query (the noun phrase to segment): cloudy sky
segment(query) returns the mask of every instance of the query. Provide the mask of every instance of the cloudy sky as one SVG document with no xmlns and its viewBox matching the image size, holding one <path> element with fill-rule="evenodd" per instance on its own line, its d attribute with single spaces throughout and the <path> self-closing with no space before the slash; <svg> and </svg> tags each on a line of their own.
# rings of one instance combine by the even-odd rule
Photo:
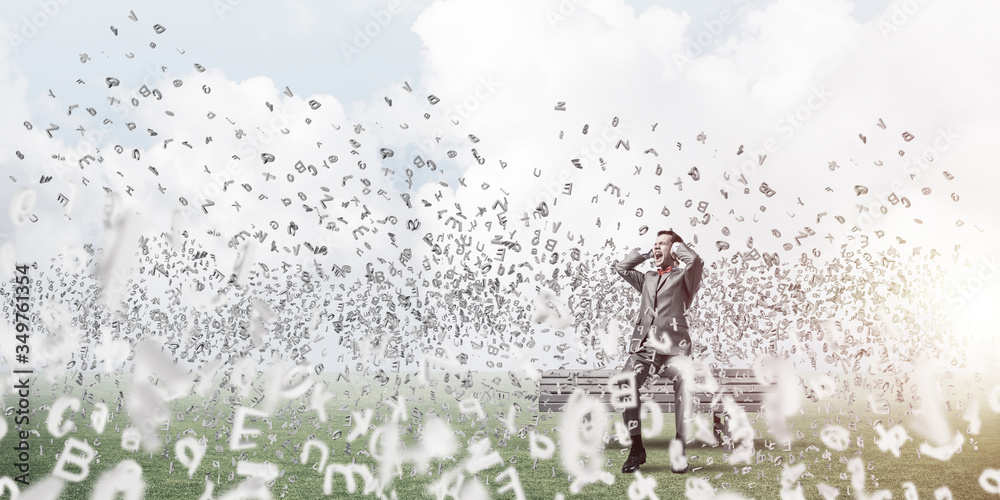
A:
<svg viewBox="0 0 1000 500">
<path fill-rule="evenodd" d="M 844 244 L 875 249 L 932 247 L 955 261 L 954 287 L 983 272 L 982 260 L 1000 252 L 995 220 L 998 207 L 994 138 L 1000 133 L 1000 65 L 990 48 L 999 46 L 1000 5 L 981 1 L 722 0 L 699 2 L 565 0 L 344 2 L 248 0 L 144 3 L 43 0 L 0 5 L 0 93 L 6 100 L 0 127 L 0 190 L 11 215 L 0 220 L 0 254 L 7 273 L 11 261 L 46 260 L 82 247 L 189 229 L 227 271 L 239 262 L 239 252 L 227 244 L 240 231 L 272 233 L 254 254 L 263 262 L 304 262 L 295 244 L 329 247 L 322 265 L 349 264 L 358 269 L 377 258 L 396 259 L 403 248 L 413 248 L 415 263 L 431 254 L 425 235 L 463 234 L 490 247 L 480 255 L 499 261 L 489 242 L 498 235 L 527 249 L 554 240 L 554 250 L 598 253 L 610 237 L 619 249 L 649 245 L 656 229 L 674 227 L 709 261 L 751 250 L 782 253 L 790 261 L 807 251 L 836 256 Z M 108 231 L 107 213 L 134 214 L 130 231 Z M 120 195 L 113 209 L 106 190 Z"/>
</svg>

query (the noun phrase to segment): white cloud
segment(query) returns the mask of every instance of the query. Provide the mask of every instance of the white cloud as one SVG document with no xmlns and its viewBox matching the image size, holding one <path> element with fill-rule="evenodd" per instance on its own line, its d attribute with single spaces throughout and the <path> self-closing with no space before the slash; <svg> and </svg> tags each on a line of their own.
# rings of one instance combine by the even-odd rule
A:
<svg viewBox="0 0 1000 500">
<path fill-rule="evenodd" d="M 334 95 L 287 96 L 279 74 L 234 81 L 219 69 L 191 72 L 191 58 L 173 65 L 149 85 L 163 90 L 163 101 L 146 98 L 97 143 L 106 162 L 79 170 L 75 128 L 86 116 L 65 117 L 69 97 L 33 99 L 25 94 L 26 82 L 5 56 L 0 91 L 9 97 L 12 120 L 1 123 L 3 151 L 24 150 L 33 161 L 57 151 L 73 152 L 58 172 L 50 161 L 29 164 L 3 157 L 3 169 L 20 180 L 0 187 L 8 196 L 41 171 L 60 176 L 40 188 L 37 226 L 13 228 L 6 219 L 0 225 L 26 255 L 35 245 L 49 252 L 62 247 L 54 235 L 76 241 L 97 239 L 105 186 L 123 193 L 131 186 L 134 209 L 145 214 L 148 234 L 168 231 L 178 210 L 199 240 L 215 251 L 223 269 L 237 258 L 226 242 L 240 231 L 267 231 L 271 236 L 256 254 L 261 261 L 305 261 L 307 256 L 269 251 L 272 240 L 281 248 L 308 241 L 330 246 L 324 266 L 349 263 L 358 270 L 379 257 L 395 262 L 403 248 L 412 247 L 414 269 L 433 254 L 423 235 L 442 235 L 441 246 L 456 247 L 457 223 L 486 249 L 475 254 L 497 259 L 495 235 L 521 244 L 521 254 L 509 250 L 504 264 L 533 260 L 527 253 L 556 240 L 556 253 L 575 247 L 597 254 L 608 237 L 623 246 L 646 246 L 652 238 L 637 231 L 671 226 L 691 241 L 697 234 L 700 252 L 709 262 L 720 256 L 713 243 L 722 239 L 744 252 L 749 237 L 761 251 L 776 252 L 807 226 L 818 233 L 785 254 L 789 261 L 816 245 L 829 252 L 840 245 L 824 243 L 827 232 L 844 239 L 857 217 L 841 227 L 833 215 L 853 216 L 856 183 L 880 193 L 897 181 L 909 182 L 897 150 L 907 148 L 909 159 L 935 144 L 939 128 L 954 127 L 960 138 L 931 170 L 908 187 L 914 207 L 908 211 L 896 206 L 876 223 L 891 233 L 949 248 L 960 238 L 981 253 L 997 250 L 996 236 L 971 233 L 971 225 L 997 206 L 983 179 L 997 180 L 988 165 L 998 102 L 991 90 L 1000 79 L 997 68 L 964 47 L 997 45 L 990 27 L 999 14 L 974 2 L 925 3 L 885 39 L 883 22 L 894 10 L 861 26 L 851 16 L 851 4 L 842 0 L 776 1 L 761 9 L 732 5 L 732 18 L 702 53 L 679 67 L 677 55 L 687 55 L 689 37 L 709 28 L 691 25 L 690 15 L 655 6 L 638 13 L 621 2 L 450 1 L 431 4 L 412 26 L 424 44 L 419 74 L 387 83 L 366 102 L 346 106 Z M 21 115 L 65 122 L 55 140 L 23 129 Z M 724 172 L 745 171 L 749 195 L 730 187 L 728 200 L 718 191 Z M 80 196 L 73 222 L 66 221 L 55 196 L 73 185 Z M 692 227 L 700 201 L 707 201 L 712 221 Z M 95 75 L 122 62 L 94 61 L 84 69 Z M 496 203 L 508 205 L 507 230 L 501 231 Z M 137 90 L 136 79 L 122 79 L 121 98 Z M 327 194 L 334 198 L 328 209 L 307 211 Z M 295 170 L 297 161 L 317 167 L 317 176 Z M 412 163 L 417 154 L 436 163 L 435 170 Z M 532 214 L 543 200 L 552 214 L 544 218 Z M 945 166 L 957 176 L 950 185 L 937 170 Z M 353 237 L 361 224 L 380 233 Z M 967 228 L 952 228 L 954 216 L 968 219 Z M 772 198 L 759 191 L 764 181 L 777 192 Z M 340 232 L 322 228 L 341 216 Z M 126 120 L 140 124 L 132 133 L 120 128 Z M 934 186 L 933 197 L 918 194 L 924 184 Z M 406 210 L 401 194 L 407 190 L 414 208 Z M 379 148 L 393 148 L 393 157 L 380 159 Z M 538 265 L 536 271 L 550 274 L 556 265 Z M 272 153 L 276 161 L 264 165 L 260 154 Z M 962 194 L 960 206 L 949 200 L 952 191 Z M 918 213 L 928 224 L 922 228 L 911 221 Z M 333 154 L 339 158 L 326 169 L 320 165 Z M 136 64 L 157 63 L 155 52 Z M 414 188 L 406 184 L 406 170 L 413 171 Z M 291 221 L 300 226 L 294 237 L 287 233 Z M 830 160 L 842 166 L 836 173 L 826 168 Z M 563 194 L 565 183 L 573 183 L 572 196 Z M 904 142 L 902 132 L 914 133 L 916 140 Z M 687 175 L 696 166 L 701 180 Z M 232 178 L 224 194 L 218 186 Z M 874 126 L 883 117 L 886 131 Z M 763 166 L 756 158 L 766 148 Z M 201 210 L 207 198 L 216 205 Z"/>
<path fill-rule="evenodd" d="M 852 158 L 844 153 L 859 148 L 856 130 L 870 129 L 879 116 L 894 116 L 889 133 L 899 136 L 905 129 L 921 130 L 921 138 L 947 123 L 938 118 L 942 110 L 952 115 L 948 123 L 981 122 L 976 113 L 961 113 L 981 102 L 980 82 L 998 80 L 992 70 L 942 48 L 961 45 L 963 36 L 982 38 L 981 29 L 968 35 L 948 29 L 978 10 L 971 4 L 927 4 L 887 42 L 882 41 L 877 18 L 862 27 L 851 16 L 851 2 L 820 0 L 808 2 L 774 2 L 762 9 L 733 7 L 735 23 L 722 34 L 725 41 L 677 73 L 670 51 L 683 51 L 685 16 L 655 7 L 638 15 L 620 3 L 585 3 L 557 18 L 560 2 L 494 5 L 475 2 L 442 2 L 426 10 L 413 28 L 425 43 L 424 87 L 443 96 L 471 95 L 483 74 L 504 83 L 462 124 L 489 143 L 490 159 L 502 158 L 509 163 L 505 171 L 490 165 L 470 169 L 468 173 L 503 186 L 504 179 L 515 179 L 521 197 L 531 200 L 536 191 L 522 182 L 538 167 L 547 181 L 562 172 L 577 178 L 573 197 L 561 197 L 563 222 L 587 221 L 586 235 L 607 233 L 592 227 L 599 211 L 617 213 L 632 235 L 639 223 L 623 216 L 639 207 L 658 214 L 662 197 L 641 185 L 656 182 L 672 195 L 675 208 L 685 199 L 702 197 L 717 206 L 716 221 L 739 227 L 725 212 L 730 208 L 749 219 L 756 213 L 767 225 L 732 229 L 744 237 L 778 228 L 785 234 L 815 223 L 801 222 L 821 211 L 849 213 L 843 205 L 817 206 L 826 185 L 842 178 L 825 170 L 827 160 L 849 165 Z M 585 122 L 593 128 L 619 115 L 624 138 L 631 140 L 632 152 L 605 151 L 609 171 L 574 170 L 567 160 L 576 145 L 563 148 L 561 143 L 592 140 L 579 134 Z M 738 166 L 748 157 L 733 155 L 740 144 L 757 150 L 771 137 L 779 147 L 750 179 L 751 196 L 736 195 L 724 201 L 714 188 L 724 170 Z M 627 209 L 585 203 L 610 182 L 635 187 Z M 636 164 L 644 164 L 647 173 L 660 162 L 672 181 L 679 176 L 688 180 L 684 192 L 675 192 L 665 178 L 630 177 Z M 976 72 L 967 81 L 929 77 L 927 65 L 919 62 L 929 57 L 961 74 Z M 692 163 L 700 166 L 703 188 L 684 175 Z M 722 224 L 713 223 L 697 232 L 719 239 Z M 641 220 L 654 225 L 687 225 L 686 214 L 679 224 L 648 216 Z M 779 195 L 767 200 L 756 191 L 766 181 Z M 694 135 L 704 130 L 709 137 L 705 147 L 694 142 Z M 894 152 L 899 146 L 882 142 L 879 146 L 878 154 Z M 777 249 L 779 242 L 758 236 L 763 248 Z M 675 141 L 698 152 L 691 156 L 676 151 Z M 656 159 L 636 154 L 652 147 L 662 155 Z M 558 100 L 567 102 L 566 113 L 552 110 Z M 802 208 L 795 205 L 802 194 L 812 203 Z M 766 201 L 772 212 L 760 213 L 756 206 Z M 939 22 L 945 10 L 953 24 Z M 931 110 L 915 103 L 934 102 Z M 655 133 L 648 129 L 655 122 L 660 122 Z M 785 215 L 797 212 L 797 221 Z"/>
</svg>

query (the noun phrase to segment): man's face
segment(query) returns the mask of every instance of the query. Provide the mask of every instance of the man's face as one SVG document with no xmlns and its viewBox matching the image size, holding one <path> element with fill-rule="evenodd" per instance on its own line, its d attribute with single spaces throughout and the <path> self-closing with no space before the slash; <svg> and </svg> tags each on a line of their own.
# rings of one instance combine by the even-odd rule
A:
<svg viewBox="0 0 1000 500">
<path fill-rule="evenodd" d="M 662 268 L 672 264 L 674 259 L 670 256 L 670 248 L 673 242 L 671 235 L 667 234 L 657 236 L 653 247 L 654 265 L 659 268 Z"/>
</svg>

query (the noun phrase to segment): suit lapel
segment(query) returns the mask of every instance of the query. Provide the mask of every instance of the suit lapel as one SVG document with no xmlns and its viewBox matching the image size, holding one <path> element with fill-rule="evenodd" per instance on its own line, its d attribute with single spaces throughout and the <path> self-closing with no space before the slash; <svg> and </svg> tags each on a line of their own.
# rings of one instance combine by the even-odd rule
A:
<svg viewBox="0 0 1000 500">
<path fill-rule="evenodd" d="M 658 290 L 659 282 L 657 281 L 659 277 L 655 272 L 653 275 L 647 275 L 645 290 L 645 294 L 647 295 L 648 299 L 647 303 L 649 307 L 653 307 L 655 302 L 656 295 Z"/>
<path fill-rule="evenodd" d="M 665 283 L 669 278 L 669 273 L 665 275 L 658 275 L 658 281 L 659 279 L 656 289 L 656 293 L 659 293 L 659 290 L 663 287 Z"/>
</svg>

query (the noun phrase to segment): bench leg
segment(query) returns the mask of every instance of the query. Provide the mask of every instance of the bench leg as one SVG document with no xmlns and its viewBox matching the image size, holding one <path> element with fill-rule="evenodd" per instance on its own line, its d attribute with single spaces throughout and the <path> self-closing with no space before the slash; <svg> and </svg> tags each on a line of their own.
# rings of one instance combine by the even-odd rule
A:
<svg viewBox="0 0 1000 500">
<path fill-rule="evenodd" d="M 724 434 L 724 427 L 721 416 L 718 412 L 713 412 L 713 429 L 716 440 L 720 445 L 722 442 L 722 438 Z"/>
</svg>

